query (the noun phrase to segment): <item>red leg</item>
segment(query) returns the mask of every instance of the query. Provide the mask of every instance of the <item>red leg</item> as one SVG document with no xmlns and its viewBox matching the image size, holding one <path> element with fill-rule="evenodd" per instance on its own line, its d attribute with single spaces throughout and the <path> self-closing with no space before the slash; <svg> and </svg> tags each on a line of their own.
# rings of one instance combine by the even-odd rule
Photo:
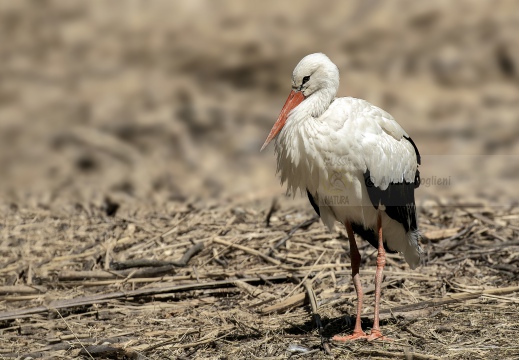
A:
<svg viewBox="0 0 519 360">
<path fill-rule="evenodd" d="M 363 331 L 361 325 L 361 314 L 363 298 L 363 293 L 359 273 L 360 262 L 361 258 L 360 254 L 358 250 L 353 231 L 351 225 L 348 221 L 345 221 L 345 224 L 348 236 L 350 247 L 350 253 L 352 272 L 352 276 L 354 285 L 357 295 L 357 314 L 356 318 L 355 327 L 352 335 L 344 336 L 334 336 L 332 340 L 339 341 L 348 341 L 363 338 L 369 338 Z"/>
<path fill-rule="evenodd" d="M 374 322 L 372 330 L 368 340 L 391 340 L 391 339 L 384 337 L 380 331 L 379 320 L 379 315 L 381 292 L 381 287 L 383 275 L 383 269 L 385 265 L 386 259 L 386 253 L 383 244 L 382 224 L 380 211 L 379 210 L 377 221 L 378 241 L 378 245 L 377 266 L 375 278 L 375 295 Z"/>
</svg>

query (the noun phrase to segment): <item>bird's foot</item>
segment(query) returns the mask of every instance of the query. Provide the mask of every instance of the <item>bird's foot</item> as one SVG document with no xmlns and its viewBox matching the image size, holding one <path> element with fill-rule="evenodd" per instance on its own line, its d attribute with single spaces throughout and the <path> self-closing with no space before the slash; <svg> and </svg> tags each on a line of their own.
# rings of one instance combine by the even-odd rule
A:
<svg viewBox="0 0 519 360">
<path fill-rule="evenodd" d="M 333 341 L 345 342 L 352 341 L 360 339 L 366 339 L 369 341 L 393 341 L 393 339 L 383 336 L 381 332 L 378 330 L 372 330 L 370 334 L 371 335 L 368 335 L 362 331 L 354 331 L 353 334 L 345 336 L 339 336 L 337 335 L 332 338 Z"/>
<path fill-rule="evenodd" d="M 369 336 L 365 333 L 362 331 L 354 331 L 353 334 L 345 336 L 339 336 L 337 335 L 332 338 L 333 342 L 334 341 L 346 342 L 360 339 L 369 339 Z"/>
<path fill-rule="evenodd" d="M 383 341 L 393 341 L 393 339 L 383 336 L 381 332 L 378 330 L 372 330 L 370 335 L 367 337 L 368 341 L 376 341 L 374 340 Z"/>
</svg>

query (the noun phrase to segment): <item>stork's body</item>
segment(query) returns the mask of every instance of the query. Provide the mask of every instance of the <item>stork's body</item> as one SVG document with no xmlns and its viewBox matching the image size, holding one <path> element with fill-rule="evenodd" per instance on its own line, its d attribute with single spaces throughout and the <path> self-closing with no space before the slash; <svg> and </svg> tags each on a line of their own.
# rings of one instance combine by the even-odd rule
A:
<svg viewBox="0 0 519 360">
<path fill-rule="evenodd" d="M 354 334 L 347 337 L 335 337 L 336 340 L 346 340 L 366 337 L 370 339 L 383 338 L 379 330 L 378 315 L 382 274 L 386 250 L 402 253 L 410 266 L 414 268 L 419 264 L 422 251 L 418 243 L 419 233 L 417 227 L 414 190 L 419 184 L 418 168 L 420 156 L 414 143 L 391 115 L 366 101 L 353 98 L 335 98 L 339 83 L 338 68 L 323 54 L 313 54 L 302 59 L 295 69 L 292 78 L 292 91 L 278 119 L 265 143 L 264 147 L 277 135 L 276 148 L 278 167 L 282 182 L 287 182 L 288 191 L 294 193 L 298 190 L 306 192 L 312 205 L 328 228 L 332 231 L 335 220 L 345 224 L 349 238 L 353 280 L 358 296 L 358 309 Z M 375 304 L 375 322 L 370 336 L 365 335 L 360 326 L 362 290 L 358 273 L 360 257 L 354 237 L 354 231 L 378 249 Z"/>
</svg>

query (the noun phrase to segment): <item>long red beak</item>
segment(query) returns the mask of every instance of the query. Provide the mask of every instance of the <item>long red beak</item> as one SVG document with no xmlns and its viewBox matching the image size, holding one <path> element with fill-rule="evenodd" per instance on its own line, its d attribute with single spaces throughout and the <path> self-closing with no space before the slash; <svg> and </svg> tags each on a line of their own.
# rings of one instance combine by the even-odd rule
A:
<svg viewBox="0 0 519 360">
<path fill-rule="evenodd" d="M 292 90 L 287 99 L 276 122 L 270 132 L 265 142 L 259 151 L 262 151 L 280 131 L 284 126 L 290 112 L 293 109 L 301 103 L 305 98 L 302 92 Z"/>
</svg>

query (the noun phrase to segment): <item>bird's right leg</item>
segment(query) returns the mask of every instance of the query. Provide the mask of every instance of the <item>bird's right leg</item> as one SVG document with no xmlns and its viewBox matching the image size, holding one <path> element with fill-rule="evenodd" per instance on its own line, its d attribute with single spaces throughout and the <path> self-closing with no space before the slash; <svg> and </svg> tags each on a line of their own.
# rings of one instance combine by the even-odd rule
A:
<svg viewBox="0 0 519 360">
<path fill-rule="evenodd" d="M 350 254 L 352 271 L 352 275 L 353 281 L 357 296 L 357 313 L 355 325 L 354 330 L 352 335 L 344 336 L 334 336 L 332 340 L 339 341 L 347 341 L 364 338 L 369 338 L 363 331 L 361 325 L 361 316 L 363 297 L 363 293 L 361 284 L 360 279 L 359 271 L 361 258 L 355 239 L 353 231 L 351 224 L 347 221 L 345 221 L 345 226 L 347 231 L 350 247 Z"/>
<path fill-rule="evenodd" d="M 383 336 L 380 330 L 379 322 L 379 318 L 381 291 L 381 286 L 383 275 L 383 269 L 385 265 L 386 261 L 386 252 L 384 248 L 382 230 L 382 224 L 381 213 L 379 209 L 377 223 L 378 241 L 378 245 L 377 266 L 375 278 L 375 294 L 374 321 L 372 329 L 371 334 L 368 339 L 369 341 L 376 340 L 388 341 L 392 341 L 392 339 Z"/>
</svg>

